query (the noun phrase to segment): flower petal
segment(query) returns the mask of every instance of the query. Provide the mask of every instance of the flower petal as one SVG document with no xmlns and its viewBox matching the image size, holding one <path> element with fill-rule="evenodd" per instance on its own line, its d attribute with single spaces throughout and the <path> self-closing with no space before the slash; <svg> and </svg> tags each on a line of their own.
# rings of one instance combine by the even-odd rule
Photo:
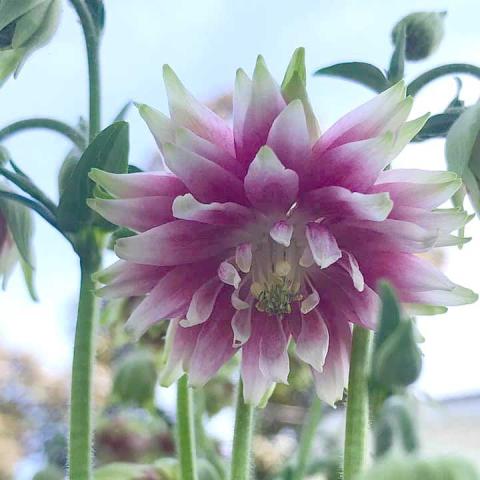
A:
<svg viewBox="0 0 480 480">
<path fill-rule="evenodd" d="M 236 248 L 235 261 L 239 269 L 244 273 L 248 273 L 250 270 L 252 262 L 252 245 L 249 243 L 243 243 Z"/>
<path fill-rule="evenodd" d="M 173 197 L 165 196 L 151 196 L 147 197 L 143 197 L 123 199 L 104 199 L 98 198 L 87 199 L 88 206 L 94 210 L 111 223 L 137 231 L 143 232 L 152 228 L 173 220 L 172 207 Z"/>
<path fill-rule="evenodd" d="M 365 194 L 351 191 L 345 188 L 337 186 L 330 186 L 316 189 L 306 193 L 303 197 L 299 208 L 314 213 L 316 218 L 332 216 L 341 217 L 351 217 L 363 220 L 382 221 L 387 218 L 393 207 L 393 203 L 388 193 Z"/>
<path fill-rule="evenodd" d="M 356 259 L 352 254 L 346 251 L 342 251 L 342 258 L 338 262 L 338 266 L 345 270 L 351 278 L 355 289 L 361 292 L 364 290 L 365 285 L 363 276 Z"/>
<path fill-rule="evenodd" d="M 159 380 L 160 385 L 167 387 L 179 379 L 188 369 L 189 364 L 197 342 L 198 336 L 202 328 L 202 325 L 186 328 L 180 327 L 178 319 L 174 319 L 170 323 L 167 330 L 165 352 L 166 363 L 160 373 Z"/>
<path fill-rule="evenodd" d="M 336 402 L 342 399 L 345 387 L 347 386 L 350 357 L 351 343 L 351 331 L 348 322 L 328 322 L 329 336 L 329 347 L 322 372 L 312 369 L 315 387 L 318 397 L 330 405 L 334 407 Z"/>
<path fill-rule="evenodd" d="M 364 104 L 345 115 L 321 136 L 317 143 L 314 147 L 314 151 L 318 152 L 333 148 L 346 143 L 355 142 L 369 138 L 378 136 L 390 130 L 394 130 L 400 126 L 407 118 L 411 108 L 411 100 L 405 99 L 405 83 L 401 81 Z"/>
<path fill-rule="evenodd" d="M 293 233 L 293 226 L 288 224 L 286 221 L 280 221 L 275 223 L 275 225 L 271 228 L 270 232 L 270 236 L 273 240 L 282 245 L 286 247 L 289 247 Z"/>
<path fill-rule="evenodd" d="M 234 337 L 233 342 L 233 347 L 238 347 L 242 345 L 248 341 L 250 337 L 252 328 L 251 324 L 252 310 L 252 304 L 247 309 L 237 310 L 234 314 L 232 318 L 231 324 Z"/>
<path fill-rule="evenodd" d="M 142 118 L 146 123 L 156 142 L 159 149 L 163 154 L 163 145 L 166 143 L 174 143 L 175 139 L 175 130 L 176 126 L 174 122 L 160 111 L 145 104 L 139 104 L 137 107 Z"/>
<path fill-rule="evenodd" d="M 299 358 L 313 367 L 316 371 L 322 371 L 329 346 L 329 333 L 325 321 L 317 308 L 302 316 L 301 330 L 296 342 L 296 353 Z"/>
<path fill-rule="evenodd" d="M 173 175 L 165 173 L 145 172 L 126 174 L 116 174 L 107 172 L 97 169 L 92 169 L 89 176 L 95 182 L 113 195 L 120 198 L 131 198 L 153 196 L 171 196 L 173 197 L 187 193 L 187 188 L 179 178 Z"/>
<path fill-rule="evenodd" d="M 218 271 L 218 276 L 223 283 L 233 286 L 236 289 L 238 289 L 240 284 L 241 279 L 240 276 L 235 268 L 231 263 L 225 261 L 220 264 Z"/>
<path fill-rule="evenodd" d="M 265 316 L 260 320 L 257 315 L 256 321 L 262 321 L 263 323 L 260 327 L 261 330 L 259 367 L 264 376 L 274 382 L 281 383 L 288 383 L 289 363 L 288 352 L 287 354 L 288 339 L 284 331 L 281 318 L 274 316 Z"/>
<path fill-rule="evenodd" d="M 274 153 L 269 147 L 264 146 L 259 151 L 254 160 L 250 165 L 248 172 L 245 178 L 245 191 L 248 199 L 255 208 L 266 213 L 275 212 L 287 212 L 295 201 L 298 193 L 298 176 L 295 172 L 284 167 Z"/>
<path fill-rule="evenodd" d="M 137 264 L 120 260 L 112 265 L 92 275 L 94 280 L 106 285 L 96 291 L 97 295 L 103 298 L 109 299 L 126 297 L 141 296 L 148 293 L 171 268 Z"/>
<path fill-rule="evenodd" d="M 390 170 L 382 173 L 379 177 L 376 183 L 370 190 L 374 192 L 386 191 L 390 194 L 395 206 L 408 206 L 426 209 L 431 209 L 439 206 L 451 197 L 460 187 L 462 183 L 455 173 L 451 172 L 430 172 L 419 170 Z"/>
<path fill-rule="evenodd" d="M 117 240 L 115 247 L 116 254 L 121 258 L 135 262 L 151 265 L 168 266 L 181 265 L 213 257 L 238 243 L 236 235 L 224 227 L 197 223 L 181 220 L 177 220 L 154 228 L 138 235 Z"/>
<path fill-rule="evenodd" d="M 132 333 L 135 338 L 139 338 L 148 328 L 164 319 L 183 317 L 195 291 L 213 274 L 212 269 L 204 265 L 200 264 L 194 267 L 190 266 L 182 266 L 174 268 L 164 275 L 150 293 L 137 307 L 131 315 L 126 324 L 126 329 Z"/>
<path fill-rule="evenodd" d="M 199 201 L 207 203 L 218 201 L 223 202 L 231 201 L 243 203 L 244 197 L 243 186 L 240 180 L 231 173 L 214 163 L 192 152 L 190 152 L 172 144 L 164 144 L 165 157 L 165 161 L 169 169 L 181 179 L 191 192 Z"/>
<path fill-rule="evenodd" d="M 233 342 L 233 334 L 230 324 L 225 318 L 229 313 L 233 315 L 233 308 L 231 307 L 228 294 L 224 292 L 220 296 L 208 321 L 203 324 L 190 362 L 189 371 L 189 384 L 195 387 L 202 387 L 218 370 L 225 363 L 233 356 L 236 351 L 232 346 Z"/>
<path fill-rule="evenodd" d="M 233 138 L 233 134 L 227 123 L 204 105 L 199 102 L 189 93 L 169 66 L 165 65 L 163 71 L 171 116 L 176 123 L 183 126 L 203 138 L 217 145 L 233 156 L 235 155 Z"/>
<path fill-rule="evenodd" d="M 328 228 L 323 225 L 316 223 L 308 223 L 306 229 L 306 237 L 311 251 L 316 264 L 320 266 L 321 269 L 326 268 L 334 263 L 341 258 L 342 254 L 339 248 L 336 240 Z"/>
<path fill-rule="evenodd" d="M 280 89 L 266 67 L 263 57 L 259 56 L 254 71 L 249 105 L 245 114 L 244 126 L 242 136 L 242 151 L 240 152 L 240 160 L 244 163 L 249 163 L 257 153 L 260 147 L 266 143 L 269 132 L 274 120 L 285 107 L 286 104 L 281 94 Z"/>
<path fill-rule="evenodd" d="M 224 285 L 219 280 L 216 276 L 215 276 L 199 288 L 194 294 L 191 301 L 186 315 L 186 319 L 180 320 L 180 325 L 183 327 L 189 327 L 200 324 L 208 320 L 213 310 L 216 300 Z"/>
<path fill-rule="evenodd" d="M 267 143 L 272 149 L 285 167 L 295 171 L 300 175 L 304 173 L 310 153 L 310 146 L 309 133 L 307 127 L 304 111 L 301 100 L 294 100 L 280 113 L 273 123 L 268 136 Z"/>
<path fill-rule="evenodd" d="M 174 199 L 173 206 L 173 216 L 179 219 L 187 220 L 215 225 L 234 225 L 241 226 L 248 222 L 253 220 L 253 213 L 246 207 L 232 202 L 222 203 L 215 202 L 208 204 L 199 203 L 191 194 L 187 194 Z"/>
</svg>

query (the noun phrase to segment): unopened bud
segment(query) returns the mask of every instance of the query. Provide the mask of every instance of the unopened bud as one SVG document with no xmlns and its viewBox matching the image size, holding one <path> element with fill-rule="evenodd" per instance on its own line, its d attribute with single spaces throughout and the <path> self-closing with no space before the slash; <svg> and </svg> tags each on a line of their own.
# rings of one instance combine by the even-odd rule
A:
<svg viewBox="0 0 480 480">
<path fill-rule="evenodd" d="M 392 40 L 394 45 L 396 45 L 398 34 L 399 36 L 403 28 L 405 28 L 406 40 L 406 49 L 405 56 L 407 60 L 413 61 L 417 61 L 425 59 L 431 55 L 439 46 L 444 36 L 444 19 L 447 12 L 417 12 L 408 15 L 398 22 L 395 26 L 392 32 Z"/>
</svg>

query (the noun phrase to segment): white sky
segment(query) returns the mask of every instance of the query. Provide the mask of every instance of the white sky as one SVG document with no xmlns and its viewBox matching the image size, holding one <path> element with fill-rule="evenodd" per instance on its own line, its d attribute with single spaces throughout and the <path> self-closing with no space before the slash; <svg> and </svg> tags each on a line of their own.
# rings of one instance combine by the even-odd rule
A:
<svg viewBox="0 0 480 480">
<path fill-rule="evenodd" d="M 257 1 L 195 0 L 156 1 L 152 0 L 106 0 L 107 22 L 102 51 L 104 122 L 112 118 L 129 98 L 166 110 L 166 100 L 161 78 L 162 63 L 169 63 L 198 98 L 207 99 L 232 88 L 236 68 L 240 66 L 251 72 L 257 53 L 262 53 L 272 71 L 280 81 L 294 47 L 306 46 L 309 71 L 340 61 L 365 60 L 382 67 L 388 64 L 391 48 L 388 39 L 392 25 L 404 14 L 421 9 L 448 10 L 446 41 L 428 62 L 408 66 L 408 77 L 412 78 L 428 67 L 449 62 L 480 63 L 478 23 L 480 4 L 475 0 L 425 1 L 370 1 L 272 0 Z M 76 258 L 67 243 L 43 221 L 37 218 L 35 244 L 38 261 L 37 281 L 41 302 L 35 305 L 28 299 L 19 271 L 13 277 L 7 293 L 0 292 L 0 341 L 18 349 L 34 353 L 46 367 L 61 371 L 70 369 L 71 343 L 78 278 Z M 73 123 L 86 111 L 86 72 L 83 43 L 73 11 L 66 4 L 61 26 L 53 42 L 30 58 L 17 81 L 9 81 L 0 91 L 0 127 L 18 119 L 36 116 L 47 116 Z M 425 368 L 419 387 L 434 397 L 480 392 L 479 304 L 453 308 L 447 315 L 421 319 L 420 328 L 425 337 Z M 68 147 L 67 142 L 50 132 L 24 133 L 8 141 L 14 160 L 52 195 L 56 197 L 56 175 Z M 323 130 L 343 113 L 372 96 L 367 89 L 340 80 L 321 78 L 309 78 L 309 91 Z M 449 249 L 446 271 L 452 280 L 480 291 L 478 275 L 480 236 L 479 220 L 475 219 L 467 230 L 475 239 L 461 251 Z M 410 147 L 397 161 L 396 165 L 435 169 L 444 169 L 443 142 L 436 141 Z M 450 79 L 437 82 L 418 97 L 414 113 L 441 111 L 455 92 L 455 82 Z M 131 124 L 131 162 L 140 165 L 148 162 L 155 144 L 134 110 L 129 117 Z M 465 99 L 472 103 L 478 96 L 479 82 L 469 79 L 465 83 Z"/>
</svg>

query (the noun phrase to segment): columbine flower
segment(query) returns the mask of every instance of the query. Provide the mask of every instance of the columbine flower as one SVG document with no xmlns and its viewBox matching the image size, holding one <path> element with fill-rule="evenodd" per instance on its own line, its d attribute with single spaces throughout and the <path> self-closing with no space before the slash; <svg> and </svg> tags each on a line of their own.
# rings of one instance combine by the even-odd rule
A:
<svg viewBox="0 0 480 480">
<path fill-rule="evenodd" d="M 458 242 L 449 232 L 466 223 L 467 215 L 455 210 L 437 210 L 462 184 L 454 173 L 384 169 L 425 123 L 426 117 L 406 122 L 412 105 L 402 82 L 350 113 L 320 136 L 305 90 L 303 50 L 296 50 L 281 88 L 275 83 L 260 56 L 251 79 L 240 69 L 236 76 L 233 128 L 190 95 L 169 67 L 164 68 L 171 118 L 145 105 L 139 107 L 161 150 L 170 173 L 112 174 L 95 170 L 91 177 L 115 198 L 92 199 L 91 206 L 110 221 L 137 231 L 138 235 L 117 240 L 116 251 L 121 260 L 98 275 L 104 297 L 147 295 L 128 320 L 128 326 L 137 336 L 162 319 L 171 319 L 167 340 L 168 358 L 162 380 L 169 384 L 187 370 L 191 385 L 202 386 L 240 349 L 242 356 L 241 371 L 246 401 L 257 405 L 277 382 L 287 382 L 289 363 L 287 346 L 292 338 L 299 358 L 310 364 L 319 396 L 331 404 L 342 397 L 348 373 L 352 323 L 374 329 L 378 305 L 376 282 L 384 277 L 395 286 L 402 301 L 430 307 L 468 303 L 476 298 L 472 292 L 456 285 L 416 253 Z"/>
</svg>

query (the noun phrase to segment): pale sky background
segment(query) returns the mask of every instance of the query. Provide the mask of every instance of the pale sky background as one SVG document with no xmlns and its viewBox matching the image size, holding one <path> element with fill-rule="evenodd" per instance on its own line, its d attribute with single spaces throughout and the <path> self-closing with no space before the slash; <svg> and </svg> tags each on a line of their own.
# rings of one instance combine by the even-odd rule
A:
<svg viewBox="0 0 480 480">
<path fill-rule="evenodd" d="M 414 10 L 448 10 L 446 38 L 439 51 L 426 62 L 408 65 L 407 72 L 410 79 L 430 67 L 449 62 L 465 62 L 480 64 L 479 31 L 480 5 L 477 0 L 426 1 L 383 1 L 259 0 L 171 0 L 106 0 L 107 22 L 101 54 L 103 87 L 104 127 L 130 98 L 166 110 L 166 98 L 161 76 L 162 64 L 169 63 L 195 95 L 206 100 L 231 90 L 236 68 L 240 66 L 251 72 L 258 52 L 263 54 L 271 70 L 280 82 L 291 54 L 297 46 L 306 46 L 308 71 L 340 61 L 363 60 L 386 68 L 391 54 L 390 31 L 397 19 Z M 32 352 L 46 368 L 61 372 L 70 370 L 72 346 L 71 331 L 79 278 L 76 256 L 57 232 L 37 217 L 35 241 L 39 303 L 29 301 L 20 273 L 16 272 L 6 293 L 0 291 L 0 342 L 18 350 Z M 87 110 L 85 53 L 79 25 L 70 6 L 65 2 L 62 23 L 52 43 L 31 57 L 16 81 L 10 80 L 0 90 L 0 126 L 28 117 L 47 116 L 74 124 Z M 418 389 L 436 398 L 480 392 L 480 347 L 480 303 L 470 306 L 453 308 L 445 315 L 420 319 L 419 325 L 424 337 L 425 367 Z M 39 131 L 17 135 L 6 143 L 15 161 L 51 195 L 57 197 L 56 176 L 69 144 L 56 134 Z M 367 89 L 341 80 L 309 77 L 309 92 L 323 130 L 341 115 L 373 95 Z M 479 265 L 480 223 L 476 218 L 466 232 L 475 239 L 461 251 L 450 248 L 447 257 L 446 273 L 456 282 L 480 291 Z M 432 141 L 410 147 L 395 161 L 395 165 L 432 169 L 444 169 L 443 141 Z M 419 95 L 413 115 L 441 111 L 455 94 L 455 81 L 451 78 L 436 82 Z M 128 116 L 131 127 L 131 163 L 143 165 L 151 158 L 156 145 L 134 109 Z M 465 79 L 464 99 L 471 104 L 478 98 L 480 86 L 477 80 Z"/>
</svg>

